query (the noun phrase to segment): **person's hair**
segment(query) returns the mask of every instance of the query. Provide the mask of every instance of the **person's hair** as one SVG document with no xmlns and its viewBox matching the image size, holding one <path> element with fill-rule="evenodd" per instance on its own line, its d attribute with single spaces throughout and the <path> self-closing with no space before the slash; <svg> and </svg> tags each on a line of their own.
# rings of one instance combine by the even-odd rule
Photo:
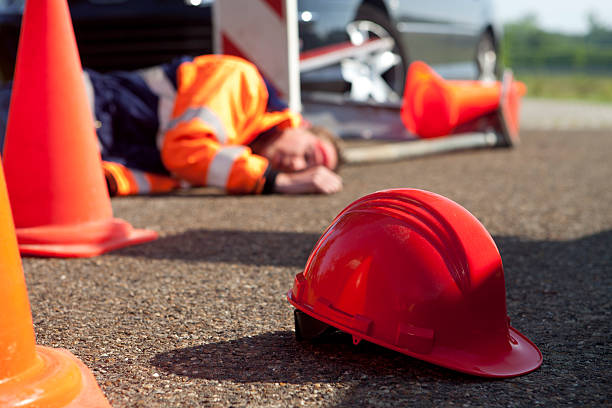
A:
<svg viewBox="0 0 612 408">
<path fill-rule="evenodd" d="M 343 157 L 342 153 L 343 145 L 341 139 L 334 133 L 329 129 L 325 127 L 317 125 L 312 125 L 307 129 L 317 137 L 330 143 L 334 148 L 336 153 L 337 159 L 337 165 L 331 170 L 337 171 L 343 162 Z"/>
<path fill-rule="evenodd" d="M 336 171 L 339 169 L 340 165 L 344 163 L 342 153 L 343 148 L 341 139 L 329 129 L 325 127 L 316 125 L 309 125 L 306 129 L 312 133 L 316 137 L 331 143 L 337 155 L 337 165 L 331 170 Z M 253 152 L 258 153 L 261 149 L 261 148 L 269 143 L 282 132 L 277 127 L 273 127 L 257 136 L 249 145 L 253 150 Z"/>
</svg>

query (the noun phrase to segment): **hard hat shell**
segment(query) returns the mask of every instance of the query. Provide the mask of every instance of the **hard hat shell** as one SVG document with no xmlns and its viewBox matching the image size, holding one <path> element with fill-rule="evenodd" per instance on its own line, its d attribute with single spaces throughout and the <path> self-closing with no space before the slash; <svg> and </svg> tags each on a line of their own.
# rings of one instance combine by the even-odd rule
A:
<svg viewBox="0 0 612 408">
<path fill-rule="evenodd" d="M 337 216 L 318 241 L 308 260 L 304 271 L 295 277 L 294 285 L 287 295 L 289 302 L 299 310 L 316 319 L 352 335 L 355 342 L 363 339 L 417 358 L 464 373 L 488 377 L 509 377 L 524 374 L 536 369 L 542 364 L 542 354 L 531 341 L 509 325 L 506 309 L 505 284 L 501 258 L 493 239 L 479 221 L 463 207 L 444 197 L 427 191 L 411 189 L 392 189 L 370 194 L 352 203 Z"/>
</svg>

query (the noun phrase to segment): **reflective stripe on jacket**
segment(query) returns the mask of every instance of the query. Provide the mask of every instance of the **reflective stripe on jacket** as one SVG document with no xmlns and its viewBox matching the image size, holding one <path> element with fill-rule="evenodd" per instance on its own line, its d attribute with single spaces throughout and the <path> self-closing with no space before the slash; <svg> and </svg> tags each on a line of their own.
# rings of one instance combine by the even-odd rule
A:
<svg viewBox="0 0 612 408">
<path fill-rule="evenodd" d="M 105 74 L 87 71 L 86 80 L 98 126 L 97 131 L 103 160 L 120 164 L 129 171 L 171 176 L 197 186 L 215 186 L 232 193 L 261 193 L 269 170 L 268 160 L 253 153 L 247 145 L 263 132 L 274 127 L 297 127 L 302 120 L 299 114 L 289 111 L 264 80 L 254 65 L 238 57 L 215 55 L 206 55 L 194 58 L 185 57 L 167 64 L 137 71 Z"/>
<path fill-rule="evenodd" d="M 167 193 L 181 187 L 181 181 L 171 177 L 128 168 L 118 163 L 103 161 L 102 164 L 110 196 L 120 196 L 144 194 L 154 194 Z"/>
<path fill-rule="evenodd" d="M 205 55 L 179 65 L 177 73 L 177 95 L 171 120 L 165 133 L 161 152 L 164 165 L 173 174 L 195 185 L 205 185 L 223 188 L 232 193 L 258 193 L 263 189 L 265 172 L 268 167 L 268 159 L 253 154 L 247 145 L 261 133 L 275 126 L 280 128 L 298 126 L 301 118 L 287 109 L 280 111 L 268 111 L 269 94 L 265 83 L 255 66 L 245 60 L 232 56 Z"/>
</svg>

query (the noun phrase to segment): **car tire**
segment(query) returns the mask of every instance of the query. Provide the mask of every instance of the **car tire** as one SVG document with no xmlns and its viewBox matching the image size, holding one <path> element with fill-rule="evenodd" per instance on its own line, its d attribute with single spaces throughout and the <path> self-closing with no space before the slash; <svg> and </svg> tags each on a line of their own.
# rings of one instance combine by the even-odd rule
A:
<svg viewBox="0 0 612 408">
<path fill-rule="evenodd" d="M 476 56 L 475 58 L 478 71 L 478 79 L 488 81 L 497 80 L 499 73 L 499 65 L 497 49 L 495 43 L 494 37 L 490 31 L 485 31 L 481 36 L 477 44 L 476 52 Z"/>
<path fill-rule="evenodd" d="M 399 33 L 387 16 L 379 9 L 368 4 L 362 4 L 358 10 L 352 22 L 347 25 L 346 29 L 351 42 L 356 45 L 372 39 L 389 38 L 394 42 L 391 50 L 382 52 L 378 51 L 370 53 L 364 56 L 349 58 L 342 62 L 343 77 L 350 85 L 349 95 L 351 99 L 362 102 L 371 101 L 382 103 L 398 103 L 402 97 L 408 63 L 408 58 Z"/>
</svg>

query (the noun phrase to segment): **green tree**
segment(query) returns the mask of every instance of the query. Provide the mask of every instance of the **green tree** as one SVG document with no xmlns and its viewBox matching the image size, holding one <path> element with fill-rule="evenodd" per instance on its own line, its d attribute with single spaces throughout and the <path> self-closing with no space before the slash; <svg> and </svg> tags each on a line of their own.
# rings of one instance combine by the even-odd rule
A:
<svg viewBox="0 0 612 408">
<path fill-rule="evenodd" d="M 530 14 L 514 22 L 506 24 L 504 28 L 505 34 L 502 60 L 505 65 L 518 69 L 572 71 L 591 71 L 595 70 L 610 72 L 612 68 L 612 29 L 601 22 L 594 12 L 588 15 L 589 31 L 586 35 L 571 35 L 546 31 L 539 28 L 537 16 Z"/>
<path fill-rule="evenodd" d="M 601 46 L 605 46 L 612 47 L 612 28 L 604 24 L 600 19 L 595 12 L 590 12 L 587 17 L 589 30 L 585 38 L 586 41 L 591 44 L 595 44 Z"/>
</svg>

